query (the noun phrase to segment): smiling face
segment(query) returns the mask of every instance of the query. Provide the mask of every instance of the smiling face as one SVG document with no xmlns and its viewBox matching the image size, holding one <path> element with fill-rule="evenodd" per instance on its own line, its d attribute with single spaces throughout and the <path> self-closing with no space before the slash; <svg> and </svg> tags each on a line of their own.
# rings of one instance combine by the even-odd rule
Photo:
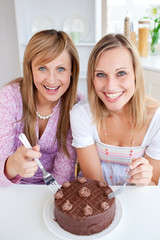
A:
<svg viewBox="0 0 160 240">
<path fill-rule="evenodd" d="M 56 104 L 60 97 L 65 93 L 68 88 L 70 84 L 70 78 L 72 74 L 71 69 L 72 67 L 71 62 L 71 58 L 67 50 L 64 50 L 58 57 L 50 62 L 45 64 L 41 64 L 37 63 L 39 59 L 36 57 L 32 62 L 32 68 L 34 83 L 38 91 L 37 92 L 37 98 L 39 103 L 52 103 L 50 104 L 54 103 Z"/>
<path fill-rule="evenodd" d="M 93 81 L 96 92 L 99 97 L 110 111 L 123 111 L 124 108 L 133 95 L 135 91 L 135 79 L 133 65 L 132 61 L 132 57 L 128 49 L 124 47 L 117 48 L 111 49 L 103 52 L 100 57 L 97 65 L 95 71 L 94 79 Z"/>
</svg>

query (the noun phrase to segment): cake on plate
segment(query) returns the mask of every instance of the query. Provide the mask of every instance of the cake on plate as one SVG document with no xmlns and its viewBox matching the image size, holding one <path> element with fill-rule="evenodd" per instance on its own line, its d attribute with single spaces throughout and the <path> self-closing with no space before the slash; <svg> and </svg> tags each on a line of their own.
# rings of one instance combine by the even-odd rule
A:
<svg viewBox="0 0 160 240">
<path fill-rule="evenodd" d="M 80 177 L 75 180 L 68 182 L 63 183 L 61 189 L 59 189 L 55 195 L 54 204 L 54 213 L 55 219 L 62 228 L 67 231 L 74 234 L 79 235 L 89 235 L 100 232 L 106 228 L 111 224 L 114 219 L 116 207 L 115 198 L 109 199 L 107 197 L 108 193 L 112 192 L 112 189 L 104 182 L 94 180 L 90 180 L 83 177 Z"/>
</svg>

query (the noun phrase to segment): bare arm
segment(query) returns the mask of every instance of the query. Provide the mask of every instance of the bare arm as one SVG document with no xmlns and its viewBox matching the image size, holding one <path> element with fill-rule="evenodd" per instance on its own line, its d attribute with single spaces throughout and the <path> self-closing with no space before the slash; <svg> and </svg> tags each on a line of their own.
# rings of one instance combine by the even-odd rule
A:
<svg viewBox="0 0 160 240">
<path fill-rule="evenodd" d="M 96 148 L 94 144 L 93 144 L 89 146 L 84 148 L 77 148 L 78 162 L 79 160 L 80 167 L 82 171 L 83 175 L 84 176 L 89 179 L 94 179 L 102 181 L 104 181 L 101 165 L 100 161 Z"/>
<path fill-rule="evenodd" d="M 148 156 L 146 156 L 146 160 L 147 158 L 150 164 L 151 165 L 152 165 L 153 169 L 152 173 L 153 171 L 152 182 L 157 185 L 160 177 L 160 160 L 156 160 L 151 158 Z"/>
</svg>

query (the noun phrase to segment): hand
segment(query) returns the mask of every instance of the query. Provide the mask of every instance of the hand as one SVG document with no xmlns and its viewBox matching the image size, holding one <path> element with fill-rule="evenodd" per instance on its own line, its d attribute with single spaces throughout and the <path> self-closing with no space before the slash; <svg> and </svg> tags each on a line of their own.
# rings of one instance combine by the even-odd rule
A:
<svg viewBox="0 0 160 240">
<path fill-rule="evenodd" d="M 21 177 L 28 178 L 34 176 L 35 172 L 37 171 L 38 167 L 37 163 L 32 159 L 36 158 L 40 158 L 41 157 L 41 153 L 39 152 L 40 148 L 38 145 L 37 145 L 32 148 L 33 149 L 28 149 L 23 146 L 20 146 L 14 154 L 13 154 L 7 159 L 5 169 L 5 173 L 8 179 L 11 179 L 15 177 L 19 174 Z"/>
<path fill-rule="evenodd" d="M 151 181 L 153 174 L 153 169 L 152 165 L 150 165 L 149 161 L 145 158 L 143 157 L 139 157 L 141 158 L 133 159 L 132 162 L 129 167 L 130 169 L 129 174 L 131 178 L 128 178 L 127 182 L 137 185 L 148 185 Z"/>
</svg>

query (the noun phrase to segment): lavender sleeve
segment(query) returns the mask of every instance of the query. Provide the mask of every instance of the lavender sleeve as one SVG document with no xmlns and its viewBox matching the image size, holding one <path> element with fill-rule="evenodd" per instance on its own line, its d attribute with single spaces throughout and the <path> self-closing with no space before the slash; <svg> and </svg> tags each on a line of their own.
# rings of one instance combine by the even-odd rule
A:
<svg viewBox="0 0 160 240">
<path fill-rule="evenodd" d="M 19 182 L 20 177 L 18 176 L 12 181 L 8 180 L 5 175 L 4 172 L 5 163 L 7 158 L 14 153 L 17 146 L 16 137 L 17 127 L 17 123 L 13 123 L 18 119 L 16 119 L 15 114 L 17 110 L 15 101 L 13 96 L 13 92 L 9 86 L 6 87 L 3 88 L 5 89 L 1 89 L 0 94 L 0 185 L 10 185 L 10 184 Z"/>
</svg>

